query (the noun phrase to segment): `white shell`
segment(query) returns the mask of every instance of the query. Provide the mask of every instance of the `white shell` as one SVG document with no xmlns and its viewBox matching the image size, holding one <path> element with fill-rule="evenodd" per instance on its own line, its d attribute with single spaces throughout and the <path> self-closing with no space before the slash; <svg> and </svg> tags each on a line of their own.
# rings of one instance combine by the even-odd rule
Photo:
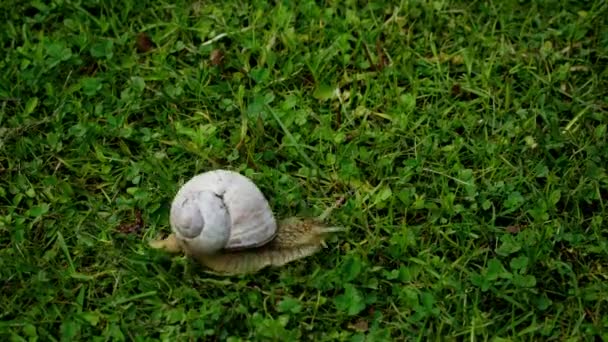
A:
<svg viewBox="0 0 608 342">
<path fill-rule="evenodd" d="M 197 175 L 184 184 L 175 197 L 172 204 L 170 216 L 171 227 L 177 238 L 185 243 L 189 249 L 199 253 L 213 253 L 223 249 L 235 250 L 261 246 L 273 239 L 277 231 L 277 224 L 268 202 L 260 190 L 250 179 L 236 172 L 224 170 L 214 170 Z"/>
</svg>

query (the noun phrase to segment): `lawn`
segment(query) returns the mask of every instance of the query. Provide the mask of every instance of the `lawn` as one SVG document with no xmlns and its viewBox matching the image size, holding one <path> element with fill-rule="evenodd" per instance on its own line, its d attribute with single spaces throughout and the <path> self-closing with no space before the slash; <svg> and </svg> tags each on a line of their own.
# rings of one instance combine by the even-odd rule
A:
<svg viewBox="0 0 608 342">
<path fill-rule="evenodd" d="M 238 341 L 541 340 L 572 341 L 608 339 L 608 4 L 604 1 L 310 1 L 78 1 L 69 0 L 31 1 L 4 0 L 0 8 L 0 341 L 189 341 Z M 238 171 L 254 180 L 269 200 L 277 217 L 314 217 L 343 200 L 325 221 L 348 230 L 331 236 L 327 248 L 309 258 L 252 275 L 227 277 L 210 274 L 189 259 L 150 249 L 147 242 L 169 234 L 168 209 L 177 189 L 194 174 L 220 168 Z"/>
</svg>

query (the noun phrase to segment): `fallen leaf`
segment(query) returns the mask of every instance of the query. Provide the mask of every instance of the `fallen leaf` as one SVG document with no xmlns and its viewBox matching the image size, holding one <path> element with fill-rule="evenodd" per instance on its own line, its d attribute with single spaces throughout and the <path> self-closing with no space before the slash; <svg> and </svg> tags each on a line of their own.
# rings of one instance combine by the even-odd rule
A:
<svg viewBox="0 0 608 342">
<path fill-rule="evenodd" d="M 461 55 L 454 55 L 450 60 L 452 64 L 456 65 L 460 65 L 464 63 L 464 57 Z"/>
<path fill-rule="evenodd" d="M 369 325 L 368 321 L 363 319 L 359 319 L 359 320 L 352 324 L 350 324 L 349 323 L 348 328 L 359 332 L 364 332 L 368 331 L 369 327 Z"/>
<path fill-rule="evenodd" d="M 148 52 L 156 47 L 154 43 L 151 39 L 148 34 L 141 32 L 137 37 L 137 42 L 136 40 L 138 52 L 142 52 L 143 53 Z"/>
<path fill-rule="evenodd" d="M 135 222 L 130 224 L 121 224 L 118 229 L 119 232 L 127 234 L 134 233 L 141 231 L 144 225 L 141 212 L 140 210 L 136 210 L 135 213 Z"/>
<path fill-rule="evenodd" d="M 571 72 L 576 72 L 580 71 L 585 72 L 587 72 L 591 69 L 587 66 L 581 65 L 575 65 L 569 68 Z"/>
<path fill-rule="evenodd" d="M 216 49 L 212 51 L 210 55 L 211 64 L 215 66 L 220 66 L 222 63 L 224 58 L 224 54 L 221 50 L 217 49 Z"/>
<path fill-rule="evenodd" d="M 522 227 L 521 225 L 510 225 L 505 228 L 506 231 L 510 233 L 514 234 L 519 233 Z"/>
<path fill-rule="evenodd" d="M 451 95 L 454 96 L 459 96 L 462 92 L 462 90 L 460 84 L 457 83 L 453 84 L 453 85 L 451 89 Z"/>
</svg>

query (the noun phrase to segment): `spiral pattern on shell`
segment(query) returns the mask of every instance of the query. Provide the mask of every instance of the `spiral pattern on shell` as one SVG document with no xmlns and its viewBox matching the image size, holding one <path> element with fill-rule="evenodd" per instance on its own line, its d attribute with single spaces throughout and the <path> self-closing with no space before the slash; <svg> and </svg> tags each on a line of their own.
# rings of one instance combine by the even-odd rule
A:
<svg viewBox="0 0 608 342">
<path fill-rule="evenodd" d="M 248 178 L 236 172 L 224 170 L 214 170 L 197 175 L 184 184 L 177 193 L 172 204 L 170 216 L 171 227 L 177 238 L 191 254 L 212 254 L 223 249 L 230 250 L 238 250 L 261 246 L 273 239 L 277 230 L 277 225 L 271 209 L 265 197 L 255 184 Z"/>
</svg>

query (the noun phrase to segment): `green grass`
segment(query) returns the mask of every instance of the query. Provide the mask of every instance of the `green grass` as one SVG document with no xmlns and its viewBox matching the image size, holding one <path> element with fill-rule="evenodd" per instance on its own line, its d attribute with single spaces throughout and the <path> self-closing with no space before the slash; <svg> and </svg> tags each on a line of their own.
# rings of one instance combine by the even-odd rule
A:
<svg viewBox="0 0 608 342">
<path fill-rule="evenodd" d="M 241 2 L 10 0 L 0 4 L 0 341 L 105 340 L 255 340 L 374 341 L 401 340 L 608 340 L 608 6 L 605 1 L 362 1 Z M 223 278 L 207 274 L 189 260 L 149 250 L 147 241 L 168 233 L 168 208 L 176 191 L 190 176 L 215 168 L 234 169 L 252 178 L 268 197 L 278 217 L 318 215 L 344 196 L 347 201 L 328 218 L 328 223 L 349 228 L 329 241 L 329 247 L 311 258 L 249 276 Z M 133 233 L 120 233 L 121 226 L 132 223 L 140 210 L 145 228 Z M 156 48 L 143 53 L 137 50 L 138 34 L 148 33 Z"/>
</svg>

